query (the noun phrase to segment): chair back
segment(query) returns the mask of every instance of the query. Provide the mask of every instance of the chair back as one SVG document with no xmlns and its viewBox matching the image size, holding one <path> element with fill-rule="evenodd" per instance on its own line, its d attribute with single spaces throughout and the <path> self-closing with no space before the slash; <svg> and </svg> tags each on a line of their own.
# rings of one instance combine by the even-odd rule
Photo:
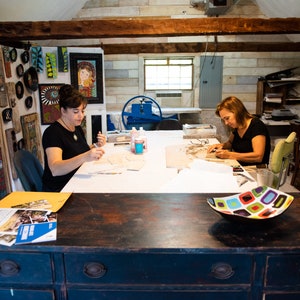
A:
<svg viewBox="0 0 300 300">
<path fill-rule="evenodd" d="M 287 175 L 287 169 L 289 165 L 291 159 L 293 155 L 294 148 L 294 144 L 296 137 L 296 132 L 292 132 L 286 139 L 280 139 L 277 144 L 276 144 L 271 158 L 270 167 L 271 171 L 276 175 L 278 174 L 277 182 L 276 184 L 276 188 L 278 188 L 285 183 Z"/>
<path fill-rule="evenodd" d="M 42 182 L 43 168 L 40 162 L 35 155 L 28 151 L 23 149 L 16 151 L 13 159 L 16 171 L 20 180 L 25 191 L 42 191 L 42 186 L 43 186 Z"/>
<path fill-rule="evenodd" d="M 156 129 L 157 130 L 182 130 L 182 126 L 180 122 L 176 119 L 164 119 L 157 124 Z"/>
<path fill-rule="evenodd" d="M 275 146 L 272 156 L 270 166 L 271 169 L 275 174 L 280 172 L 281 168 L 286 168 L 288 164 L 288 163 L 287 159 L 282 167 L 282 161 L 285 157 L 289 157 L 293 152 L 294 148 L 294 144 L 296 136 L 296 132 L 292 132 L 286 139 L 282 139 L 278 141 L 278 142 Z"/>
</svg>

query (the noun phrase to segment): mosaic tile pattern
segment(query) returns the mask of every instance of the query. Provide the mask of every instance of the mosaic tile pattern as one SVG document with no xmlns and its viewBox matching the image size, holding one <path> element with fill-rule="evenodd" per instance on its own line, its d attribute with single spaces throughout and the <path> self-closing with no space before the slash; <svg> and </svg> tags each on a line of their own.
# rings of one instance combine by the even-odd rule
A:
<svg viewBox="0 0 300 300">
<path fill-rule="evenodd" d="M 214 198 L 208 198 L 207 201 L 210 207 L 222 215 L 232 215 L 238 217 L 251 219 L 256 220 L 269 219 L 277 216 L 283 213 L 290 205 L 293 201 L 294 197 L 278 190 L 273 189 L 267 186 L 258 186 L 250 191 L 226 197 L 220 198 L 216 197 Z"/>
</svg>

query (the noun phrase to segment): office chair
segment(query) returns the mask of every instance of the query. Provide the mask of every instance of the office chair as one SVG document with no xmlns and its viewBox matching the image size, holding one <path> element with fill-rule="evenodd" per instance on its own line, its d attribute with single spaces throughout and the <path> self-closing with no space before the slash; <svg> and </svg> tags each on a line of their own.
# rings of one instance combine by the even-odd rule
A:
<svg viewBox="0 0 300 300">
<path fill-rule="evenodd" d="M 157 124 L 156 129 L 157 130 L 182 130 L 182 126 L 180 122 L 176 119 L 164 119 Z"/>
<path fill-rule="evenodd" d="M 23 149 L 17 151 L 14 155 L 13 160 L 17 174 L 20 180 L 25 191 L 42 191 L 42 182 L 43 168 L 40 162 L 35 155 L 28 151 Z"/>
<path fill-rule="evenodd" d="M 274 173 L 273 187 L 277 189 L 285 183 L 287 176 L 290 162 L 293 156 L 294 147 L 294 143 L 296 138 L 296 132 L 293 132 L 289 134 L 289 136 L 285 139 L 280 139 L 275 146 L 271 159 L 270 166 L 270 170 Z"/>
</svg>

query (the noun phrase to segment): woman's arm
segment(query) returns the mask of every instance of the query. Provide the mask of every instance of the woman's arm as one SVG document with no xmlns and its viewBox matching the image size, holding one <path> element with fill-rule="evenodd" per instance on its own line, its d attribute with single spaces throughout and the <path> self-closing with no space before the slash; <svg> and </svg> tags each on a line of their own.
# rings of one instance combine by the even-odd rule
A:
<svg viewBox="0 0 300 300">
<path fill-rule="evenodd" d="M 227 150 L 217 150 L 215 155 L 219 158 L 235 159 L 236 160 L 251 163 L 261 162 L 263 159 L 265 151 L 266 141 L 266 137 L 263 135 L 258 135 L 253 138 L 252 139 L 252 145 L 253 151 L 251 152 L 243 153 L 235 152 L 231 152 Z"/>
<path fill-rule="evenodd" d="M 57 147 L 50 147 L 46 149 L 48 164 L 53 176 L 59 176 L 67 174 L 77 168 L 81 166 L 84 162 L 89 161 L 98 160 L 104 155 L 105 151 L 101 148 L 94 148 L 88 151 L 78 155 L 72 158 L 64 160 L 62 158 L 62 149 Z"/>
<path fill-rule="evenodd" d="M 207 150 L 208 153 L 214 152 L 218 150 L 225 149 L 231 150 L 232 146 L 233 134 L 231 133 L 229 137 L 228 141 L 227 141 L 224 143 L 214 144 L 209 146 Z"/>
</svg>

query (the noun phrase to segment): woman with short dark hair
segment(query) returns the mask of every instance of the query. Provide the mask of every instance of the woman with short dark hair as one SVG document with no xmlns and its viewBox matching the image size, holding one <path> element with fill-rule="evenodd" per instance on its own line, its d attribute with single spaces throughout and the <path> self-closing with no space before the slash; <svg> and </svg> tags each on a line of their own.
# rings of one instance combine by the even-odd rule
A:
<svg viewBox="0 0 300 300">
<path fill-rule="evenodd" d="M 63 85 L 59 91 L 59 102 L 61 117 L 47 128 L 44 132 L 42 140 L 44 151 L 45 164 L 43 178 L 43 191 L 60 191 L 71 178 L 82 164 L 87 161 L 99 160 L 104 155 L 104 151 L 102 147 L 106 142 L 106 137 L 99 132 L 97 136 L 98 141 L 97 145 L 88 146 L 81 124 L 84 118 L 84 111 L 87 105 L 87 99 L 70 85 Z"/>
</svg>

